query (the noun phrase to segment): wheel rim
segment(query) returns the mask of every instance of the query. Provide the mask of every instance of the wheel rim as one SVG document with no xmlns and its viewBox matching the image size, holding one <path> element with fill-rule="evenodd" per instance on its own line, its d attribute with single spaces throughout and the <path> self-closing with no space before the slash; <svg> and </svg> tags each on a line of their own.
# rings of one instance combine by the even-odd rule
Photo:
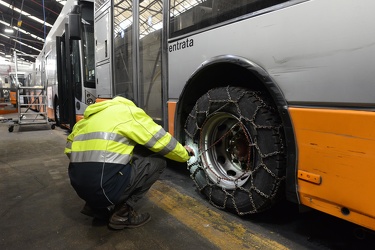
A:
<svg viewBox="0 0 375 250">
<path fill-rule="evenodd" d="M 201 131 L 200 148 L 203 152 L 201 157 L 204 164 L 204 168 L 210 180 L 217 184 L 219 186 L 226 189 L 234 189 L 245 184 L 251 175 L 254 159 L 252 151 L 252 139 L 244 124 L 236 117 L 227 113 L 216 113 L 209 117 L 208 117 Z"/>
</svg>

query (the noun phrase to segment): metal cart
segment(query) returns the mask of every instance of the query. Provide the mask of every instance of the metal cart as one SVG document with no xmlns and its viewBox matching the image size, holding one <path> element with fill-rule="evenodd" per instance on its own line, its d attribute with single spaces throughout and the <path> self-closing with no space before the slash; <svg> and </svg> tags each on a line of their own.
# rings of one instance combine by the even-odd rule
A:
<svg viewBox="0 0 375 250">
<path fill-rule="evenodd" d="M 18 115 L 18 119 L 12 119 L 13 124 L 9 125 L 8 131 L 13 133 L 14 126 L 19 125 L 19 126 L 26 125 L 34 125 L 38 124 L 45 125 L 51 125 L 51 129 L 55 129 L 55 123 L 49 121 L 47 113 L 47 99 L 46 90 L 44 86 L 31 86 L 27 87 L 19 86 L 17 89 L 17 97 Z"/>
</svg>

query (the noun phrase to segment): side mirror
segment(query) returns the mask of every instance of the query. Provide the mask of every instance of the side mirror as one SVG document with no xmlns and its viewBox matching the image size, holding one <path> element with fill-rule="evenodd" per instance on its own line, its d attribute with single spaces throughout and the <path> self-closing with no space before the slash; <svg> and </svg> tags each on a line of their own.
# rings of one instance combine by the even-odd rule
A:
<svg viewBox="0 0 375 250">
<path fill-rule="evenodd" d="M 77 5 L 75 5 L 72 10 L 68 17 L 69 36 L 70 39 L 73 40 L 81 40 L 81 18 L 80 7 Z"/>
</svg>

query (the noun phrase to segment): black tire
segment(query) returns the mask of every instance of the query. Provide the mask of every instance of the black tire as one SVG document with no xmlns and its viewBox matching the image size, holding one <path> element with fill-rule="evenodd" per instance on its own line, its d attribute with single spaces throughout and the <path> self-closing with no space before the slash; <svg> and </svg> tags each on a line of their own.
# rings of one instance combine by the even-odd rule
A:
<svg viewBox="0 0 375 250">
<path fill-rule="evenodd" d="M 270 208 L 284 196 L 285 162 L 284 144 L 281 121 L 276 109 L 263 93 L 250 91 L 240 87 L 225 87 L 210 90 L 198 100 L 189 115 L 185 124 L 186 144 L 194 148 L 196 156 L 191 158 L 188 164 L 191 175 L 199 191 L 203 193 L 214 206 L 234 212 L 240 215 L 259 213 Z"/>
<path fill-rule="evenodd" d="M 9 126 L 8 128 L 8 132 L 13 132 L 14 128 L 14 126 Z"/>
</svg>

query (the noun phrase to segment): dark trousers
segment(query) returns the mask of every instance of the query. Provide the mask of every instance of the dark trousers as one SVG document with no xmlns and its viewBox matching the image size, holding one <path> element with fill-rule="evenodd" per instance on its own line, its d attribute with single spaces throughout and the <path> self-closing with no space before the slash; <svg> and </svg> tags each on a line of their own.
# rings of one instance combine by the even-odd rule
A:
<svg viewBox="0 0 375 250">
<path fill-rule="evenodd" d="M 131 173 L 130 182 L 120 199 L 121 203 L 125 202 L 128 206 L 134 207 L 135 203 L 142 198 L 155 182 L 157 181 L 167 165 L 166 159 L 162 156 L 155 154 L 147 156 L 143 156 L 135 155 L 132 161 L 132 168 Z"/>
</svg>

